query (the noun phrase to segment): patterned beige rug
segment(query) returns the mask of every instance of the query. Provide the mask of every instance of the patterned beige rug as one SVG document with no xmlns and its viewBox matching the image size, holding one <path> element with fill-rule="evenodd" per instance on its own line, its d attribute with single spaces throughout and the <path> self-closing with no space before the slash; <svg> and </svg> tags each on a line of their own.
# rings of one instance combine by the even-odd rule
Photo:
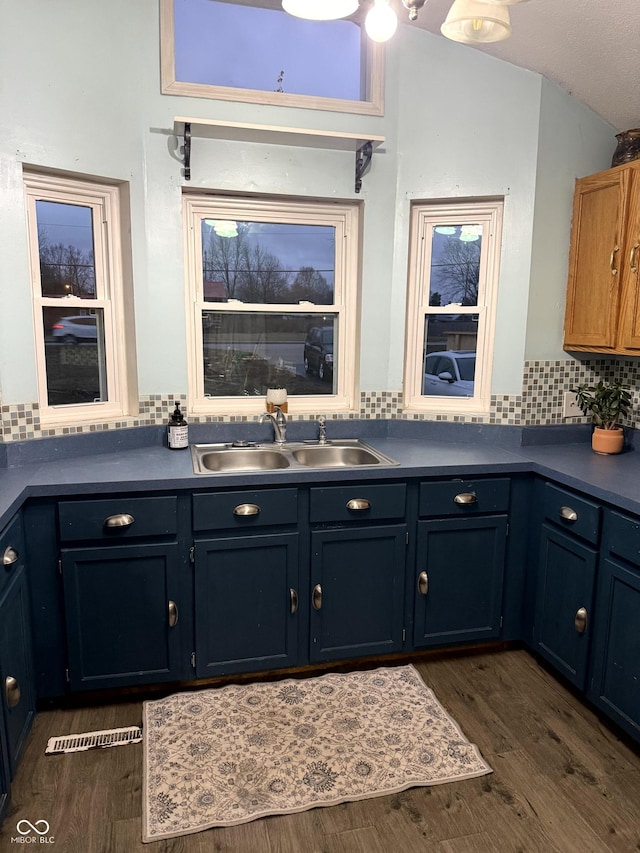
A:
<svg viewBox="0 0 640 853">
<path fill-rule="evenodd" d="M 158 701 L 145 702 L 143 715 L 144 749 L 143 840 L 148 842 L 197 832 L 217 826 L 231 826 L 274 814 L 284 814 L 397 792 L 413 786 L 427 786 L 476 777 L 492 772 L 474 744 L 470 744 L 411 665 L 365 671 L 180 693 Z"/>
</svg>

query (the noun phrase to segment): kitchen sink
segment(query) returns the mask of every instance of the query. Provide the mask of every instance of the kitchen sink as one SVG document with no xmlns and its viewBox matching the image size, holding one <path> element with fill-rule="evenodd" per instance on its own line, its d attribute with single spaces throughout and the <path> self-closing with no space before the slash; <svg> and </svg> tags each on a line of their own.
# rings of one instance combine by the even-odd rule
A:
<svg viewBox="0 0 640 853">
<path fill-rule="evenodd" d="M 192 445 L 191 450 L 194 474 L 204 474 L 271 471 L 286 469 L 333 468 L 346 468 L 368 466 L 386 466 L 398 464 L 396 462 L 358 439 L 342 439 L 321 444 L 317 441 L 299 442 L 291 442 L 283 445 L 271 444 L 254 444 L 241 442 L 227 444 Z"/>
</svg>

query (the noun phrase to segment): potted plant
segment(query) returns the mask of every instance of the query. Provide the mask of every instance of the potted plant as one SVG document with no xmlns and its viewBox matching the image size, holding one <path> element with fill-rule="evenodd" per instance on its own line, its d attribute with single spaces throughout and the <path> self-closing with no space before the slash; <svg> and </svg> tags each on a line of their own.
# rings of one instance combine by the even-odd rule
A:
<svg viewBox="0 0 640 853">
<path fill-rule="evenodd" d="M 619 422 L 628 412 L 631 407 L 631 395 L 626 386 L 616 381 L 609 382 L 599 381 L 597 385 L 590 386 L 583 384 L 572 390 L 576 395 L 577 404 L 585 415 L 591 417 L 594 427 L 592 438 L 592 448 L 596 453 L 611 454 L 621 452 L 624 442 L 623 428 L 619 426 Z"/>
</svg>

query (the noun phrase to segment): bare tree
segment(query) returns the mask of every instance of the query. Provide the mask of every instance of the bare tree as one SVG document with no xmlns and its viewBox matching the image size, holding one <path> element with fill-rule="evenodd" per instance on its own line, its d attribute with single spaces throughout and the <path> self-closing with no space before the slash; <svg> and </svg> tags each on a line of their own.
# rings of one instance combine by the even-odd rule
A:
<svg viewBox="0 0 640 853">
<path fill-rule="evenodd" d="M 297 273 L 290 289 L 290 297 L 292 302 L 297 302 L 305 300 L 318 304 L 331 304 L 333 300 L 333 292 L 325 277 L 313 267 L 308 266 L 306 267 L 301 267 Z"/>
<path fill-rule="evenodd" d="M 238 223 L 238 234 L 234 237 L 227 237 L 219 235 L 212 230 L 207 241 L 207 245 L 203 247 L 203 276 L 206 281 L 224 281 L 227 299 L 238 298 L 238 291 L 245 277 L 246 271 L 248 251 L 246 236 L 241 223 Z"/>
<path fill-rule="evenodd" d="M 70 295 L 87 298 L 95 296 L 95 270 L 92 252 L 82 252 L 78 247 L 71 245 L 65 246 L 61 243 L 51 244 L 44 231 L 39 231 L 39 248 L 40 270 L 43 293 L 50 296 L 65 295 Z"/>
<path fill-rule="evenodd" d="M 480 262 L 480 241 L 462 241 L 456 237 L 451 237 L 447 241 L 433 267 L 432 274 L 432 288 L 438 288 L 442 295 L 444 304 L 451 302 L 459 302 L 466 306 L 477 305 Z"/>
<path fill-rule="evenodd" d="M 269 251 L 256 244 L 246 252 L 246 266 L 243 272 L 243 277 L 240 295 L 244 302 L 275 303 L 287 301 L 288 279 L 288 274 L 281 269 L 281 261 Z"/>
</svg>

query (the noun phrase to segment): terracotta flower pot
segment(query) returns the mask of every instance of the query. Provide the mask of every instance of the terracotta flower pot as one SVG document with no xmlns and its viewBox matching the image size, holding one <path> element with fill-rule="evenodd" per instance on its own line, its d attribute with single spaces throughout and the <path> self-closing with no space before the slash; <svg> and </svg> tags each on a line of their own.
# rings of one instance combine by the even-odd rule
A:
<svg viewBox="0 0 640 853">
<path fill-rule="evenodd" d="M 592 434 L 592 448 L 596 453 L 605 454 L 616 454 L 622 452 L 624 441 L 623 428 L 618 428 L 610 430 L 595 427 Z"/>
</svg>

